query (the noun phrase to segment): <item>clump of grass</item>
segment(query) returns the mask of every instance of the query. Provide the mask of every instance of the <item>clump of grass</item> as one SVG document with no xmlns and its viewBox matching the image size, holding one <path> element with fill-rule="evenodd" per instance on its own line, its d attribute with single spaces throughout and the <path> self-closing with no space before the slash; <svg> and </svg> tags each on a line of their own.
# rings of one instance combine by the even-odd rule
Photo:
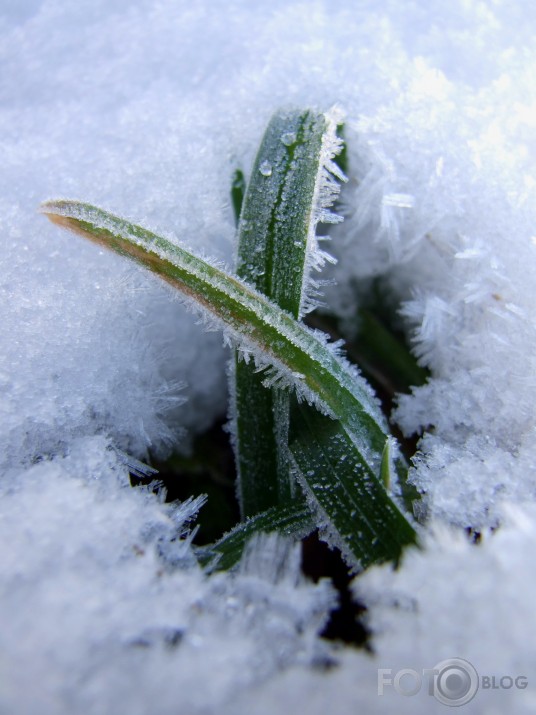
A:
<svg viewBox="0 0 536 715">
<path fill-rule="evenodd" d="M 317 226 L 342 220 L 330 210 L 346 177 L 336 159 L 343 152 L 340 115 L 334 111 L 324 114 L 307 110 L 279 112 L 272 118 L 259 149 L 247 187 L 242 172 L 235 173 L 231 194 L 238 223 L 236 275 L 230 275 L 162 237 L 89 204 L 67 200 L 47 201 L 41 209 L 52 221 L 141 264 L 181 291 L 206 315 L 219 324 L 233 347 L 231 420 L 238 475 L 238 498 L 242 520 L 218 541 L 199 550 L 199 559 L 211 569 L 226 569 L 236 565 L 249 538 L 260 531 L 278 531 L 300 539 L 316 529 L 330 545 L 338 547 L 353 571 L 385 560 L 398 561 L 404 547 L 418 541 L 404 485 L 407 465 L 369 384 L 324 333 L 305 326 L 304 316 L 316 306 L 320 283 L 314 275 L 331 256 L 320 248 Z"/>
</svg>

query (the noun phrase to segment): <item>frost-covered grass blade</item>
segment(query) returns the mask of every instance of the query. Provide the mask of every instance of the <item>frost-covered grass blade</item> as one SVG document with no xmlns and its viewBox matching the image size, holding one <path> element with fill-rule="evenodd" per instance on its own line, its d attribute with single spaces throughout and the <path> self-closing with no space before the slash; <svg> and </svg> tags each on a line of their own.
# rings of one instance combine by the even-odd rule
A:
<svg viewBox="0 0 536 715">
<path fill-rule="evenodd" d="M 201 564 L 205 565 L 209 571 L 230 569 L 239 562 L 246 544 L 255 534 L 277 532 L 298 539 L 304 538 L 316 527 L 315 520 L 309 506 L 301 499 L 296 500 L 289 500 L 286 504 L 273 507 L 246 520 L 238 525 L 214 544 L 208 547 L 198 549 L 198 558 Z"/>
<path fill-rule="evenodd" d="M 343 145 L 336 132 L 339 115 L 335 112 L 324 114 L 307 111 L 277 112 L 270 121 L 258 151 L 240 215 L 237 269 L 237 274 L 298 319 L 310 308 L 311 269 L 319 269 L 330 256 L 319 248 L 316 230 L 319 223 L 337 223 L 343 219 L 329 210 L 340 189 L 337 179 L 346 179 L 333 159 Z"/>
<path fill-rule="evenodd" d="M 297 477 L 305 493 L 322 535 L 330 545 L 338 547 L 348 563 L 358 570 L 378 562 L 399 559 L 403 547 L 416 542 L 415 530 L 389 495 L 381 481 L 361 456 L 338 421 L 330 419 L 305 405 L 294 402 L 290 423 L 290 449 L 295 461 Z"/>
<path fill-rule="evenodd" d="M 239 276 L 297 319 L 302 314 L 307 303 L 310 270 L 321 266 L 326 256 L 318 247 L 316 229 L 319 219 L 324 218 L 339 189 L 332 172 L 342 175 L 332 163 L 342 144 L 336 135 L 336 116 L 295 110 L 276 113 L 268 125 L 255 160 L 243 203 L 241 199 L 244 186 L 243 174 L 236 171 L 231 192 L 235 214 L 240 217 L 237 248 L 237 272 Z M 244 362 L 237 352 L 231 386 L 233 397 L 233 428 L 239 480 L 239 497 L 243 516 L 250 516 L 273 505 L 285 503 L 293 492 L 288 459 L 288 391 L 263 386 L 264 376 L 257 372 L 254 364 Z M 331 221 L 338 218 L 331 213 Z"/>
<path fill-rule="evenodd" d="M 187 296 L 219 322 L 229 338 L 245 352 L 252 355 L 260 369 L 265 369 L 265 384 L 294 388 L 302 399 L 306 399 L 339 420 L 374 471 L 378 470 L 388 429 L 372 391 L 356 370 L 329 345 L 324 335 L 310 330 L 250 286 L 164 238 L 96 207 L 76 201 L 60 200 L 42 204 L 42 212 L 57 224 L 131 259 L 149 269 Z"/>
</svg>

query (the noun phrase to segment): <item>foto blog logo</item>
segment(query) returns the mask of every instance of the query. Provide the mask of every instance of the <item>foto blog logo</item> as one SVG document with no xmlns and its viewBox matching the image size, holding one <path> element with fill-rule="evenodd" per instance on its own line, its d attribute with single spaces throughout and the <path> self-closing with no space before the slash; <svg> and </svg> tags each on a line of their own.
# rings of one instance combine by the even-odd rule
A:
<svg viewBox="0 0 536 715">
<path fill-rule="evenodd" d="M 460 658 L 451 658 L 440 662 L 433 668 L 424 669 L 420 672 L 410 668 L 404 668 L 395 672 L 391 669 L 378 669 L 378 695 L 384 695 L 386 687 L 392 687 L 397 694 L 407 697 L 417 695 L 424 687 L 429 695 L 445 705 L 453 707 L 463 706 L 471 701 L 479 690 L 503 690 L 514 689 L 523 690 L 528 686 L 528 679 L 523 675 L 513 676 L 508 675 L 498 676 L 479 675 L 475 667 L 467 660 Z"/>
</svg>

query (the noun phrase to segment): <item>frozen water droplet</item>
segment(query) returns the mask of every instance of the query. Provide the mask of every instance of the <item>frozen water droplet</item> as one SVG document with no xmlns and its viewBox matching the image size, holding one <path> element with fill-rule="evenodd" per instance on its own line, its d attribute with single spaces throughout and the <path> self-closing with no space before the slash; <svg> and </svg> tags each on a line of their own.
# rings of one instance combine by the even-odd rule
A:
<svg viewBox="0 0 536 715">
<path fill-rule="evenodd" d="M 267 177 L 272 175 L 272 166 L 270 162 L 266 160 L 265 160 L 259 165 L 259 170 L 262 175 Z"/>
<path fill-rule="evenodd" d="M 294 132 L 285 132 L 281 137 L 281 142 L 286 146 L 291 146 L 296 140 L 296 133 Z"/>
</svg>

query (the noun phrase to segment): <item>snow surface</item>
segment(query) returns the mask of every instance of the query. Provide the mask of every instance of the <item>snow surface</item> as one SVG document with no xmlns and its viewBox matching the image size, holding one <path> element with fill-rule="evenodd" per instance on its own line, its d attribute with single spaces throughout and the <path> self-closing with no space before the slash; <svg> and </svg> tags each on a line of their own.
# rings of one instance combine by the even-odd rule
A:
<svg viewBox="0 0 536 715">
<path fill-rule="evenodd" d="M 0 203 L 1 269 L 0 444 L 1 492 L 0 713 L 162 713 L 291 711 L 431 712 L 444 707 L 428 696 L 377 695 L 377 668 L 432 667 L 443 658 L 467 657 L 481 674 L 529 675 L 527 690 L 480 691 L 464 712 L 535 711 L 534 652 L 536 586 L 531 569 L 536 540 L 535 379 L 536 153 L 536 8 L 531 0 L 462 0 L 299 2 L 135 0 L 3 0 L 0 6 Z M 425 551 L 408 553 L 399 571 L 379 567 L 356 579 L 356 589 L 369 608 L 373 655 L 341 648 L 333 652 L 317 637 L 334 598 L 328 585 L 300 581 L 295 553 L 276 540 L 260 543 L 239 575 L 203 577 L 193 559 L 186 526 L 197 505 L 185 505 L 174 514 L 154 496 L 130 488 L 116 447 L 140 458 L 181 448 L 226 411 L 225 354 L 220 334 L 203 332 L 172 293 L 142 271 L 48 224 L 36 211 L 44 199 L 66 197 L 92 202 L 223 261 L 231 261 L 235 231 L 228 189 L 237 164 L 248 170 L 271 112 L 283 106 L 312 106 L 324 112 L 336 103 L 346 112 L 350 181 L 343 191 L 345 222 L 331 230 L 337 285 L 327 298 L 341 316 L 350 316 L 373 278 L 381 276 L 420 359 L 433 372 L 429 384 L 400 399 L 394 417 L 407 434 L 427 429 L 411 479 L 426 492 L 430 535 Z M 483 532 L 483 544 L 471 545 L 462 534 L 468 525 Z M 330 657 L 339 665 L 321 670 Z"/>
</svg>

